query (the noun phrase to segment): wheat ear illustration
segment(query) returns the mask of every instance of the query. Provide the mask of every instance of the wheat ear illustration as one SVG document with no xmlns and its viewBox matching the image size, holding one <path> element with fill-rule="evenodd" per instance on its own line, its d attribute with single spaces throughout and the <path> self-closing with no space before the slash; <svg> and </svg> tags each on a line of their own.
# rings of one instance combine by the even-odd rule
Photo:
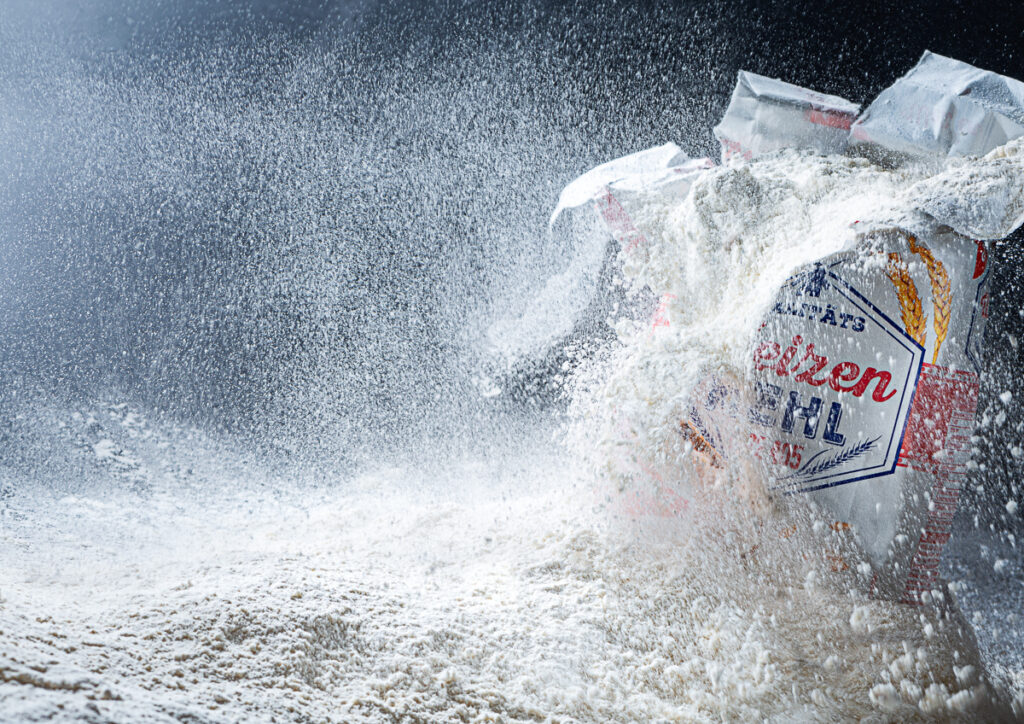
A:
<svg viewBox="0 0 1024 724">
<path fill-rule="evenodd" d="M 940 347 L 947 335 L 950 318 L 952 298 L 950 280 L 943 263 L 935 257 L 929 248 L 923 244 L 919 244 L 914 236 L 908 236 L 910 251 L 919 255 L 926 264 L 932 289 L 934 314 L 933 324 L 936 335 L 932 364 L 936 363 Z"/>
<path fill-rule="evenodd" d="M 908 334 L 923 348 L 926 344 L 927 331 L 926 326 L 926 319 L 922 309 L 922 303 L 915 284 L 905 263 L 899 253 L 891 252 L 888 256 L 887 273 L 895 289 L 901 309 L 902 320 Z"/>
<path fill-rule="evenodd" d="M 825 452 L 820 453 L 808 461 L 796 472 L 781 479 L 802 478 L 819 474 L 844 464 L 864 454 L 873 448 L 875 444 L 880 438 L 876 437 L 840 451 L 831 458 L 812 465 L 817 458 Z"/>
<path fill-rule="evenodd" d="M 693 424 L 686 420 L 681 420 L 680 425 L 683 436 L 690 442 L 693 447 L 694 451 L 700 455 L 712 466 L 717 468 L 722 466 L 720 457 L 717 451 L 714 447 L 698 430 Z"/>
</svg>

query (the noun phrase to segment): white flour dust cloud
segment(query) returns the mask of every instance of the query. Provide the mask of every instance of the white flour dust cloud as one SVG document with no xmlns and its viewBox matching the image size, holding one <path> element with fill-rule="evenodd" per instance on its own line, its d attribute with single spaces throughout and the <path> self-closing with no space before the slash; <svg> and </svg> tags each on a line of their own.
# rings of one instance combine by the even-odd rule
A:
<svg viewBox="0 0 1024 724">
<path fill-rule="evenodd" d="M 0 136 L 3 210 L 0 321 L 0 721 L 124 722 L 789 721 L 976 719 L 1021 697 L 1024 663 L 1012 648 L 1019 604 L 1005 589 L 1020 573 L 1015 546 L 973 531 L 997 575 L 990 591 L 953 584 L 976 603 L 969 614 L 994 643 L 979 661 L 957 619 L 867 599 L 854 569 L 840 573 L 814 552 L 833 534 L 799 506 L 777 509 L 758 497 L 756 479 L 717 489 L 687 517 L 620 520 L 604 472 L 610 411 L 626 409 L 641 429 L 640 451 L 677 467 L 677 483 L 686 486 L 687 454 L 672 434 L 689 369 L 735 365 L 762 294 L 808 254 L 841 242 L 843 216 L 897 197 L 915 179 L 854 161 L 785 154 L 748 170 L 716 170 L 681 208 L 664 208 L 649 264 L 622 270 L 629 281 L 675 292 L 672 334 L 650 337 L 617 291 L 599 304 L 609 273 L 600 238 L 551 239 L 543 231 L 560 186 L 615 148 L 629 149 L 639 127 L 696 136 L 673 107 L 652 119 L 642 98 L 609 109 L 573 76 L 565 47 L 542 53 L 483 36 L 433 47 L 391 48 L 367 35 L 302 49 L 284 39 L 95 62 L 69 51 L 40 58 L 0 32 L 12 73 L 1 76 Z M 570 383 L 571 409 L 555 397 L 610 316 L 619 332 Z M 697 34 L 685 50 L 698 70 L 717 46 Z M 738 300 L 731 315 L 715 305 L 725 296 Z"/>
</svg>

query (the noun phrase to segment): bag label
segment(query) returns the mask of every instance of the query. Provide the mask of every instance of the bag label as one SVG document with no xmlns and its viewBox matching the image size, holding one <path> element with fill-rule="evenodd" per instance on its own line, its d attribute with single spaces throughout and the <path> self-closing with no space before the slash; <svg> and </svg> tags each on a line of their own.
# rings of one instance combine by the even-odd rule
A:
<svg viewBox="0 0 1024 724">
<path fill-rule="evenodd" d="M 774 489 L 789 493 L 808 492 L 893 473 L 896 468 L 918 377 L 923 362 L 924 348 L 869 300 L 868 296 L 834 271 L 821 266 L 788 280 L 777 296 L 755 344 L 752 358 L 756 397 L 748 419 L 760 428 L 755 438 L 773 446 L 769 462 L 781 465 L 782 471 L 774 477 Z M 775 448 L 785 449 L 781 457 Z"/>
</svg>

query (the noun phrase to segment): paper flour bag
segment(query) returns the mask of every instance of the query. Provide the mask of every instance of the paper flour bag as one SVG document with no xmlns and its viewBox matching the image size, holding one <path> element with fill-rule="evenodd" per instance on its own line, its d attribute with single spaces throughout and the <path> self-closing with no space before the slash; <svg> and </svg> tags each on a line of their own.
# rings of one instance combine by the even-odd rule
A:
<svg viewBox="0 0 1024 724">
<path fill-rule="evenodd" d="M 1024 82 L 979 69 L 962 62 L 926 51 L 916 66 L 877 97 L 851 127 L 851 144 L 874 157 L 895 154 L 897 160 L 904 157 L 937 161 L 950 157 L 980 156 L 1024 134 Z"/>
<path fill-rule="evenodd" d="M 691 159 L 673 142 L 629 155 L 598 166 L 579 177 L 563 189 L 549 223 L 551 229 L 561 225 L 580 226 L 590 220 L 595 212 L 603 227 L 618 243 L 626 256 L 643 252 L 647 245 L 646 233 L 636 224 L 635 217 L 638 210 L 652 205 L 655 201 L 685 198 L 694 180 L 705 170 L 714 164 L 709 158 Z"/>
<path fill-rule="evenodd" d="M 764 153 L 784 148 L 809 148 L 825 153 L 841 153 L 847 147 L 849 130 L 859 111 L 859 106 L 840 97 L 818 93 L 798 86 L 745 71 L 740 71 L 737 83 L 727 110 L 720 124 L 714 128 L 714 134 L 721 144 L 723 162 L 735 156 L 747 160 Z"/>
<path fill-rule="evenodd" d="M 808 494 L 842 524 L 849 524 L 876 571 L 875 591 L 913 603 L 925 592 L 938 587 L 937 568 L 967 472 L 982 364 L 990 269 L 987 247 L 934 224 L 912 229 L 893 228 L 866 231 L 856 250 L 824 258 L 794 275 L 780 290 L 759 332 L 751 355 L 751 378 L 755 394 L 748 415 L 752 441 L 767 470 L 770 490 L 777 494 Z"/>
</svg>

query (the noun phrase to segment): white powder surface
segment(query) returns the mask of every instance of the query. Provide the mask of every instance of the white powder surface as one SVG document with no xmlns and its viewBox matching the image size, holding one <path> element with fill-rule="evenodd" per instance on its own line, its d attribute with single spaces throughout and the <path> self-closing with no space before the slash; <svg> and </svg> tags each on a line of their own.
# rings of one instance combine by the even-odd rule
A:
<svg viewBox="0 0 1024 724">
<path fill-rule="evenodd" d="M 639 528 L 614 523 L 567 471 L 523 464 L 500 496 L 487 492 L 446 500 L 389 492 L 409 479 L 411 471 L 395 470 L 354 480 L 347 494 L 322 495 L 303 509 L 246 496 L 188 509 L 169 500 L 154 505 L 147 521 L 117 502 L 78 497 L 62 500 L 48 515 L 54 539 L 45 545 L 38 524 L 5 528 L 0 586 L 0 721 L 422 721 L 826 721 L 873 716 L 901 722 L 985 707 L 990 694 L 953 654 L 957 638 L 952 621 L 920 617 L 921 611 L 850 596 L 846 579 L 802 553 L 816 543 L 801 533 L 786 539 L 771 535 L 720 500 L 713 517 L 656 521 Z M 495 471 L 471 465 L 457 474 L 482 485 Z"/>
</svg>

